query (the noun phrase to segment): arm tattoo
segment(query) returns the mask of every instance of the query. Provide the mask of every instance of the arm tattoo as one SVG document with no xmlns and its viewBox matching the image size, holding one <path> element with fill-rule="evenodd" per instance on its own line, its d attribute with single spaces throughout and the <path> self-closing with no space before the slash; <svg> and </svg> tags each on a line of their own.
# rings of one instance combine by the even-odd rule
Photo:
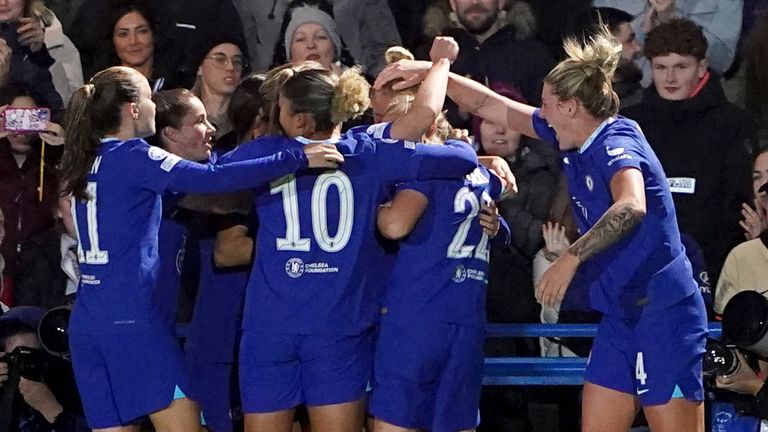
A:
<svg viewBox="0 0 768 432">
<path fill-rule="evenodd" d="M 578 257 L 581 262 L 585 261 L 614 244 L 635 228 L 641 221 L 644 215 L 643 211 L 637 208 L 634 203 L 624 203 L 612 206 L 606 212 L 588 232 L 569 247 L 569 252 Z"/>
</svg>

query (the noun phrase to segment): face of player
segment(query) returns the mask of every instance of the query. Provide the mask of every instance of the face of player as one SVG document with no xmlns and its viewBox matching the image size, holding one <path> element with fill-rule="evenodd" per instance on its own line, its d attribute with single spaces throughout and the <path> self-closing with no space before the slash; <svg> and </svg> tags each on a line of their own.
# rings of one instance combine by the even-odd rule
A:
<svg viewBox="0 0 768 432">
<path fill-rule="evenodd" d="M 28 154 L 32 149 L 32 145 L 35 135 L 29 134 L 10 134 L 7 138 L 11 145 L 12 152 L 18 154 Z M 21 108 L 29 108 L 34 107 L 37 105 L 33 99 L 27 96 L 19 96 L 12 101 L 11 106 Z"/>
<path fill-rule="evenodd" d="M 231 43 L 222 43 L 214 47 L 210 50 L 198 69 L 198 74 L 202 82 L 203 91 L 212 94 L 231 96 L 240 80 L 244 66 L 244 57 L 239 47 Z"/>
<path fill-rule="evenodd" d="M 387 113 L 387 111 L 392 100 L 392 97 L 384 91 L 375 91 L 371 96 L 371 106 L 375 123 L 379 123 L 383 121 Z"/>
<path fill-rule="evenodd" d="M 699 60 L 692 56 L 688 55 L 681 55 L 672 53 L 662 56 L 658 56 L 651 59 L 652 77 L 654 85 L 660 97 L 667 100 L 683 100 L 689 98 L 701 81 L 707 70 L 707 64 L 706 60 Z"/>
<path fill-rule="evenodd" d="M 117 56 L 120 60 L 123 66 L 134 67 L 140 67 L 145 65 L 151 61 L 154 49 L 154 40 L 152 31 L 148 21 L 139 13 L 134 11 L 126 14 L 118 20 L 113 31 L 113 42 Z"/>
<path fill-rule="evenodd" d="M 768 151 L 765 151 L 757 156 L 754 163 L 752 179 L 753 181 L 753 190 L 755 197 L 760 195 L 764 195 L 764 193 L 757 192 L 759 188 L 768 182 Z"/>
<path fill-rule="evenodd" d="M 22 16 L 24 7 L 25 0 L 0 0 L 0 22 L 7 22 L 16 21 Z"/>
<path fill-rule="evenodd" d="M 500 11 L 506 3 L 506 0 L 450 0 L 450 4 L 460 23 L 470 32 L 476 34 L 481 34 L 486 32 L 494 23 L 497 19 Z"/>
<path fill-rule="evenodd" d="M 300 25 L 294 33 L 291 43 L 290 52 L 290 62 L 297 62 L 309 60 L 313 60 L 322 64 L 325 68 L 330 70 L 335 59 L 335 54 L 336 50 L 333 42 L 324 27 L 317 23 L 309 22 Z"/>
<path fill-rule="evenodd" d="M 567 116 L 567 109 L 565 105 L 568 101 L 562 101 L 554 94 L 550 85 L 545 82 L 542 92 L 542 103 L 539 115 L 543 119 L 555 130 L 556 136 L 559 142 L 559 148 L 563 151 L 571 150 L 577 147 L 577 143 L 572 142 L 568 134 L 568 128 L 573 119 Z"/>
<path fill-rule="evenodd" d="M 279 122 L 285 133 L 288 137 L 293 138 L 300 136 L 304 133 L 304 128 L 298 115 L 293 112 L 291 102 L 281 93 L 278 98 L 279 116 Z"/>
<path fill-rule="evenodd" d="M 520 144 L 521 134 L 503 125 L 496 124 L 485 119 L 480 126 L 480 135 L 482 146 L 486 153 L 491 156 L 508 157 L 514 155 L 518 149 Z"/>
<path fill-rule="evenodd" d="M 136 137 L 144 138 L 155 134 L 155 116 L 156 106 L 151 97 L 151 89 L 147 80 L 141 75 L 141 88 L 139 101 L 135 102 L 135 109 L 136 117 L 134 117 L 135 133 Z"/>
<path fill-rule="evenodd" d="M 202 161 L 206 160 L 210 157 L 212 137 L 216 130 L 208 120 L 205 108 L 202 103 L 197 97 L 192 97 L 189 102 L 189 108 L 178 129 L 170 127 L 164 132 L 163 137 L 169 151 L 185 159 L 195 161 Z"/>
</svg>

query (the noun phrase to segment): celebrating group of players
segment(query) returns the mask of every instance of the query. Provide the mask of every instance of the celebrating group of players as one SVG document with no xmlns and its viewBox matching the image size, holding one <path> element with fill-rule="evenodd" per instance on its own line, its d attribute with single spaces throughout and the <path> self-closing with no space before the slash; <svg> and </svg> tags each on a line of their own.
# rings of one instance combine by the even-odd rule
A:
<svg viewBox="0 0 768 432">
<path fill-rule="evenodd" d="M 147 415 L 161 432 L 199 430 L 199 407 L 187 394 L 189 383 L 182 352 L 167 316 L 168 301 L 158 280 L 158 236 L 164 193 L 218 193 L 251 188 L 259 225 L 255 243 L 256 254 L 247 284 L 239 354 L 239 378 L 246 431 L 291 431 L 295 406 L 306 404 L 313 431 L 360 432 L 367 412 L 373 431 L 464 431 L 476 427 L 482 375 L 485 294 L 490 246 L 509 242 L 509 231 L 492 203 L 515 190 L 514 178 L 500 158 L 479 159 L 467 143 L 448 140 L 442 145 L 418 143 L 432 128 L 447 95 L 466 111 L 558 146 L 582 237 L 545 273 L 536 293 L 542 304 L 558 304 L 578 268 L 589 280 L 592 305 L 604 314 L 587 371 L 583 406 L 585 430 L 627 430 L 641 405 L 654 431 L 703 430 L 701 366 L 706 330 L 705 311 L 678 234 L 671 197 L 662 169 L 635 122 L 617 116 L 618 100 L 610 85 L 621 49 L 607 31 L 586 44 L 566 43 L 568 57 L 545 78 L 541 110 L 515 102 L 448 71 L 458 47 L 450 38 L 436 38 L 429 63 L 404 60 L 390 65 L 378 76 L 374 89 L 419 87 L 405 114 L 386 116 L 383 123 L 340 131 L 341 124 L 368 108 L 370 85 L 353 69 L 340 75 L 309 64 L 290 66 L 272 75 L 275 92 L 269 118 L 278 133 L 246 143 L 206 165 L 188 161 L 142 140 L 155 133 L 155 107 L 146 78 L 131 69 L 116 67 L 101 72 L 73 95 L 68 111 L 63 175 L 77 231 L 82 276 L 70 326 L 73 365 L 89 423 L 95 430 L 134 431 L 135 421 Z M 394 257 L 382 248 L 377 234 L 400 241 Z"/>
</svg>

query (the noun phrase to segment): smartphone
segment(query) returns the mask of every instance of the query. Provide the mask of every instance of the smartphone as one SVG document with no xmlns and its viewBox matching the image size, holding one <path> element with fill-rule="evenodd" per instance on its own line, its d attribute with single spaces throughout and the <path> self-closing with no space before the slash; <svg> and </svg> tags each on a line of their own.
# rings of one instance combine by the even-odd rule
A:
<svg viewBox="0 0 768 432">
<path fill-rule="evenodd" d="M 49 108 L 37 107 L 26 108 L 10 107 L 3 112 L 5 123 L 4 127 L 6 131 L 18 133 L 34 133 L 46 130 L 47 125 L 50 120 L 50 112 Z"/>
</svg>

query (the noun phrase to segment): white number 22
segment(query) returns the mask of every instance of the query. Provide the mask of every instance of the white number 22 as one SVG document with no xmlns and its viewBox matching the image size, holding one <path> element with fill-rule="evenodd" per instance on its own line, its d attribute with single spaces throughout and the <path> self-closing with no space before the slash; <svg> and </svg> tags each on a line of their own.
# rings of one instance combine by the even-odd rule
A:
<svg viewBox="0 0 768 432">
<path fill-rule="evenodd" d="M 480 203 L 476 195 L 470 191 L 469 187 L 463 187 L 456 194 L 454 200 L 454 212 L 462 214 L 465 210 L 465 204 L 469 204 L 471 208 L 470 211 L 460 225 L 448 248 L 447 255 L 448 258 L 461 259 L 470 257 L 474 253 L 475 258 L 488 262 L 489 260 L 489 246 L 488 248 L 489 237 L 484 231 L 478 245 L 466 245 L 465 243 L 470 230 L 471 224 L 475 219 L 481 208 Z M 482 199 L 487 202 L 492 201 L 487 192 L 483 192 Z"/>
</svg>

